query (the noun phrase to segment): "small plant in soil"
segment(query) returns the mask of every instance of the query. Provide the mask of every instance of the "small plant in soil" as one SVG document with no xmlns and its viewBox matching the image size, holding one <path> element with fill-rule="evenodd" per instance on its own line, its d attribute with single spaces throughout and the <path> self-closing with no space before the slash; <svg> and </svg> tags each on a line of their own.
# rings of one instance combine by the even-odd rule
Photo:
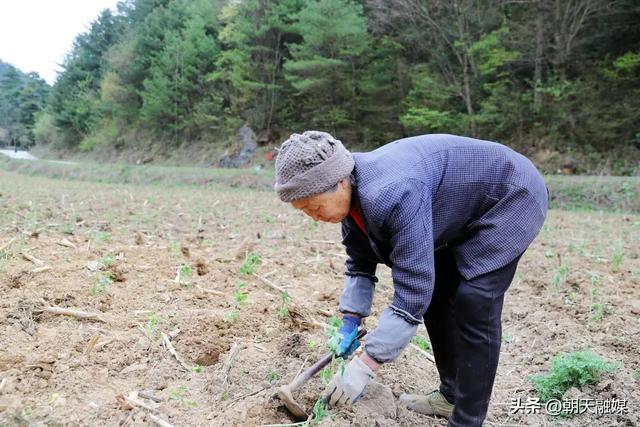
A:
<svg viewBox="0 0 640 427">
<path fill-rule="evenodd" d="M 317 344 L 318 343 L 314 340 L 313 339 L 309 340 L 307 344 L 307 348 L 311 351 L 312 351 L 316 348 Z"/>
<path fill-rule="evenodd" d="M 103 231 L 94 231 L 92 236 L 94 241 L 99 242 L 109 242 L 111 239 L 111 233 Z"/>
<path fill-rule="evenodd" d="M 640 369 L 636 369 L 638 370 L 635 370 L 633 375 L 634 379 L 635 379 L 639 381 L 640 381 Z"/>
<path fill-rule="evenodd" d="M 622 247 L 621 246 L 617 246 L 614 250 L 613 254 L 612 255 L 611 268 L 611 272 L 616 273 L 620 272 L 620 267 L 622 263 L 624 256 L 624 251 Z"/>
<path fill-rule="evenodd" d="M 610 314 L 614 311 L 611 305 L 602 301 L 600 290 L 601 278 L 599 274 L 591 272 L 589 273 L 592 287 L 591 288 L 591 298 L 592 302 L 590 310 L 590 315 L 589 322 L 591 327 L 593 327 L 601 322 L 605 316 Z"/>
<path fill-rule="evenodd" d="M 326 334 L 328 338 L 327 345 L 333 355 L 330 365 L 323 369 L 320 373 L 320 377 L 324 385 L 328 383 L 336 372 L 344 373 L 345 363 L 343 357 L 337 357 L 339 344 L 343 336 L 339 332 L 342 325 L 342 320 L 332 315 L 327 321 L 328 325 L 326 330 Z"/>
<path fill-rule="evenodd" d="M 181 246 L 177 241 L 171 240 L 169 244 L 169 248 L 171 253 L 176 256 L 180 256 L 181 254 Z"/>
<path fill-rule="evenodd" d="M 196 366 L 192 368 L 192 372 L 199 374 L 203 373 L 204 371 L 204 367 L 199 365 Z"/>
<path fill-rule="evenodd" d="M 261 264 L 261 257 L 253 252 L 248 252 L 245 257 L 243 262 L 239 269 L 240 276 L 249 276 L 255 272 L 257 266 Z"/>
<path fill-rule="evenodd" d="M 577 387 L 581 389 L 585 385 L 598 383 L 602 374 L 614 372 L 619 366 L 618 364 L 604 361 L 600 356 L 588 349 L 583 351 L 570 353 L 565 353 L 557 355 L 552 359 L 550 372 L 545 375 L 537 375 L 531 376 L 531 380 L 536 388 L 538 395 L 543 402 L 553 399 L 561 400 L 565 392 L 572 387 Z"/>
<path fill-rule="evenodd" d="M 429 342 L 426 338 L 417 335 L 412 338 L 412 343 L 414 344 L 423 350 L 427 352 L 431 351 Z"/>
<path fill-rule="evenodd" d="M 183 385 L 178 387 L 174 388 L 169 391 L 169 400 L 174 401 L 180 404 L 185 406 L 196 407 L 198 406 L 196 401 L 191 399 L 186 399 L 185 396 L 187 392 L 187 387 Z"/>
<path fill-rule="evenodd" d="M 234 293 L 234 298 L 236 305 L 240 308 L 245 306 L 248 298 L 248 293 L 243 290 L 246 286 L 245 282 L 240 282 L 236 287 Z"/>
<path fill-rule="evenodd" d="M 278 312 L 278 314 L 280 318 L 284 318 L 289 315 L 289 311 L 288 306 L 291 302 L 291 297 L 287 291 L 286 290 L 281 293 L 281 301 L 280 306 Z"/>
<path fill-rule="evenodd" d="M 238 311 L 240 310 L 234 309 L 227 313 L 226 318 L 229 322 L 235 322 L 239 316 L 240 312 Z"/>
<path fill-rule="evenodd" d="M 72 220 L 64 225 L 62 232 L 65 234 L 69 235 L 73 235 L 75 231 L 75 224 Z"/>
<path fill-rule="evenodd" d="M 321 422 L 325 418 L 327 417 L 328 413 L 327 408 L 327 404 L 322 399 L 318 399 L 315 404 L 313 410 L 313 417 L 311 423 L 311 425 Z"/>
<path fill-rule="evenodd" d="M 153 312 L 148 316 L 146 325 L 145 326 L 145 330 L 149 336 L 157 336 L 158 334 L 158 326 L 160 319 L 160 317 L 157 313 Z"/>
<path fill-rule="evenodd" d="M 108 286 L 112 284 L 114 280 L 113 273 L 110 271 L 102 271 L 97 275 L 96 275 L 92 284 L 90 290 L 91 295 L 95 295 L 99 293 L 106 293 L 108 290 Z"/>
<path fill-rule="evenodd" d="M 552 286 L 554 290 L 558 291 L 562 285 L 566 280 L 569 273 L 569 269 L 566 263 L 562 263 L 556 271 L 552 280 Z"/>
<path fill-rule="evenodd" d="M 181 264 L 179 268 L 178 267 L 178 271 L 177 275 L 178 279 L 177 281 L 184 284 L 189 285 L 193 276 L 193 271 L 192 267 L 188 264 Z"/>
<path fill-rule="evenodd" d="M 273 369 L 269 368 L 266 375 L 266 378 L 269 384 L 272 384 L 277 381 L 281 379 L 281 374 L 277 371 Z"/>
</svg>

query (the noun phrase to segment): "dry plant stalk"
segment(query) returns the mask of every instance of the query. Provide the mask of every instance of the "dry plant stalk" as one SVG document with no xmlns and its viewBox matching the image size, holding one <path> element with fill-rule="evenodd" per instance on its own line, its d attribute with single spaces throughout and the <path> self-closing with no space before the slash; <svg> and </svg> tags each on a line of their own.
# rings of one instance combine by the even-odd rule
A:
<svg viewBox="0 0 640 427">
<path fill-rule="evenodd" d="M 223 292 L 215 290 L 204 288 L 198 285 L 196 285 L 196 288 L 205 293 L 206 293 L 219 296 L 224 296 L 227 295 Z"/>
<path fill-rule="evenodd" d="M 259 279 L 264 283 L 273 289 L 279 292 L 279 293 L 283 293 L 287 290 L 277 285 L 265 278 L 253 272 L 253 276 L 257 277 Z"/>
<path fill-rule="evenodd" d="M 76 248 L 76 245 L 69 241 L 68 239 L 64 238 L 62 240 L 58 242 L 59 245 L 72 248 Z"/>
<path fill-rule="evenodd" d="M 30 271 L 30 272 L 35 274 L 51 270 L 53 268 L 50 266 L 46 265 L 44 266 L 38 267 L 31 270 Z"/>
<path fill-rule="evenodd" d="M 43 261 L 28 253 L 24 252 L 21 253 L 21 254 L 23 258 L 37 265 L 44 265 L 44 261 Z"/>
<path fill-rule="evenodd" d="M 96 346 L 99 340 L 100 336 L 98 335 L 94 335 L 89 341 L 86 346 L 84 351 L 84 355 L 88 355 Z"/>
<path fill-rule="evenodd" d="M 156 412 L 160 404 L 153 402 L 149 404 L 145 403 L 138 399 L 138 391 L 131 391 L 128 396 L 121 395 L 128 404 L 133 407 L 138 407 L 154 412 Z"/>
<path fill-rule="evenodd" d="M 182 367 L 188 371 L 190 371 L 194 368 L 187 364 L 177 352 L 171 343 L 169 337 L 166 333 L 162 332 L 161 335 L 162 335 L 163 343 L 165 347 L 169 352 L 179 363 Z"/>
<path fill-rule="evenodd" d="M 93 320 L 107 323 L 106 320 L 100 314 L 96 313 L 88 312 L 77 310 L 70 309 L 54 306 L 49 306 L 42 309 L 42 310 L 49 313 L 60 315 L 65 315 L 74 317 L 79 319 L 88 320 Z"/>
<path fill-rule="evenodd" d="M 239 350 L 239 347 L 237 343 L 234 343 L 231 348 L 223 366 L 222 371 L 223 369 L 223 385 L 226 385 L 228 382 L 228 376 L 234 360 Z"/>
<path fill-rule="evenodd" d="M 148 415 L 151 420 L 157 425 L 161 427 L 173 427 L 173 425 L 162 419 L 150 413 Z"/>
</svg>

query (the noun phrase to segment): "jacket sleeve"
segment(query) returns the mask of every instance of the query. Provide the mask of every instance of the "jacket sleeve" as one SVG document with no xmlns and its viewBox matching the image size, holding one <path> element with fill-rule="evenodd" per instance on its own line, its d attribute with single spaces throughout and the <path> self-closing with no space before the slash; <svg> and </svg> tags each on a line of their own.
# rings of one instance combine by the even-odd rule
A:
<svg viewBox="0 0 640 427">
<path fill-rule="evenodd" d="M 346 218 L 342 224 L 342 235 L 347 254 L 345 280 L 343 292 L 340 298 L 339 309 L 342 312 L 353 312 L 365 317 L 369 316 L 373 299 L 374 288 L 377 281 L 375 274 L 377 263 L 377 258 L 371 248 L 367 237 L 361 231 L 357 229 L 351 218 Z"/>
<path fill-rule="evenodd" d="M 376 201 L 379 217 L 391 245 L 390 259 L 392 266 L 392 275 L 394 286 L 394 296 L 392 304 L 384 311 L 375 330 L 368 336 L 365 351 L 378 362 L 390 362 L 397 358 L 413 337 L 430 303 L 433 291 L 434 277 L 434 252 L 431 205 L 429 193 L 425 197 L 425 191 L 430 191 L 419 181 L 410 181 L 390 187 L 381 192 Z"/>
</svg>

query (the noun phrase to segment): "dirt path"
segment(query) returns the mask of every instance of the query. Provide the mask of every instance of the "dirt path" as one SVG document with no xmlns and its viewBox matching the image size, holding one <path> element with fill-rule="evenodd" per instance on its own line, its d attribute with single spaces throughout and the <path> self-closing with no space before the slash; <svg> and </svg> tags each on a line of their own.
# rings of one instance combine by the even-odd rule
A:
<svg viewBox="0 0 640 427">
<path fill-rule="evenodd" d="M 7 156 L 11 158 L 27 160 L 37 160 L 37 158 L 29 153 L 28 151 L 19 150 L 17 151 L 5 149 L 0 149 L 0 154 L 6 155 Z"/>
</svg>

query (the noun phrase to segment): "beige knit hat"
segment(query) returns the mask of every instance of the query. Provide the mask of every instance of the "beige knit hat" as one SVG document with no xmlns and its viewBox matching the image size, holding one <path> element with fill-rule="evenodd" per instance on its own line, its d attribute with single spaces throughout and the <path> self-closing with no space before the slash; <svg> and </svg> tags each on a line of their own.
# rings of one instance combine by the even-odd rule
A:
<svg viewBox="0 0 640 427">
<path fill-rule="evenodd" d="M 325 132 L 317 131 L 307 131 L 302 134 L 293 134 L 282 144 L 275 162 L 276 178 L 275 189 L 280 199 L 285 202 L 290 202 L 325 192 L 333 187 L 344 178 L 350 175 L 354 167 L 353 155 L 345 148 L 341 142 Z"/>
</svg>

